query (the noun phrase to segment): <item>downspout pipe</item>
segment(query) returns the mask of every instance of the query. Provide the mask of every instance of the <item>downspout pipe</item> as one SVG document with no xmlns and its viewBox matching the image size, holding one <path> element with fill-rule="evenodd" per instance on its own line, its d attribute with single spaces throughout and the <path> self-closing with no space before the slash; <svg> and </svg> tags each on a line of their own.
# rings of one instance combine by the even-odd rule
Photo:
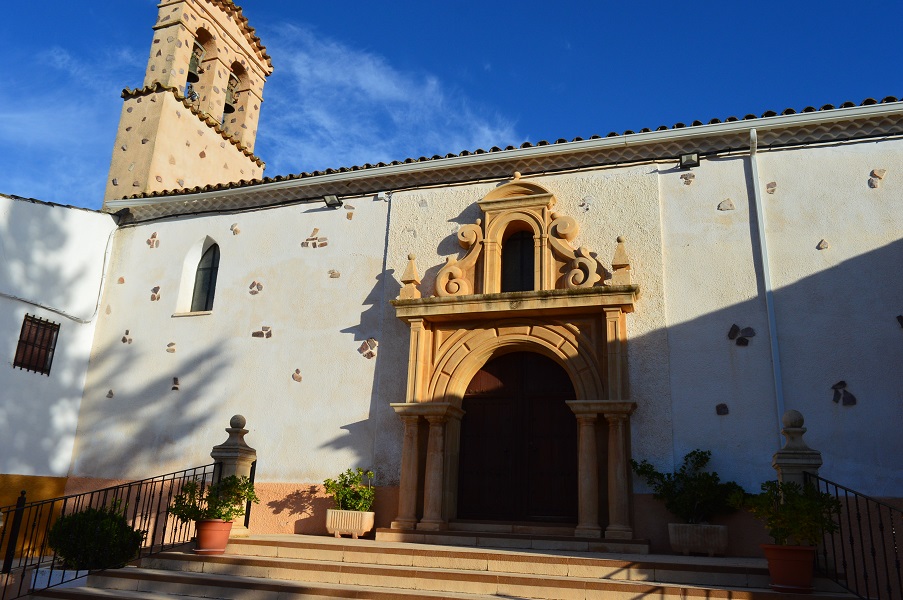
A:
<svg viewBox="0 0 903 600">
<path fill-rule="evenodd" d="M 764 209 L 762 201 L 757 161 L 757 132 L 755 128 L 750 128 L 750 160 L 753 195 L 756 213 L 760 256 L 765 294 L 765 300 L 769 332 L 777 424 L 778 437 L 778 450 L 783 444 L 780 432 L 783 427 L 782 420 L 785 408 L 779 346 L 774 305 L 774 296 L 770 271 L 769 257 L 767 247 Z"/>
</svg>

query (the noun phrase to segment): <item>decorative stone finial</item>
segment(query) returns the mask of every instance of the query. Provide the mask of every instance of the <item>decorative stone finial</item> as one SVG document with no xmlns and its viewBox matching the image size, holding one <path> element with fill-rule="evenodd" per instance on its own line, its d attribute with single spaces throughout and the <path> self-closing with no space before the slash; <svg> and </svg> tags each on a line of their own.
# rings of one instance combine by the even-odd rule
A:
<svg viewBox="0 0 903 600">
<path fill-rule="evenodd" d="M 611 284 L 615 286 L 631 284 L 631 276 L 630 272 L 631 268 L 630 262 L 630 258 L 626 250 L 625 241 L 625 236 L 617 236 L 618 243 L 615 254 L 612 260 L 612 275 Z"/>
<path fill-rule="evenodd" d="M 785 446 L 773 455 L 772 464 L 782 482 L 787 481 L 795 482 L 801 485 L 805 484 L 805 473 L 811 473 L 817 475 L 820 467 L 823 463 L 820 452 L 809 447 L 802 438 L 807 430 L 803 425 L 804 421 L 803 415 L 799 411 L 793 410 L 787 410 L 782 417 L 782 434 L 786 439 Z"/>
<path fill-rule="evenodd" d="M 786 411 L 782 417 L 782 423 L 784 428 L 802 428 L 804 423 L 804 416 L 798 411 L 791 409 Z"/>
<path fill-rule="evenodd" d="M 241 415 L 234 415 L 230 421 L 230 427 L 236 429 L 244 429 L 246 422 L 246 418 Z"/>
<path fill-rule="evenodd" d="M 417 287 L 421 282 L 415 261 L 416 257 L 413 253 L 408 255 L 408 264 L 402 276 L 401 281 L 404 285 L 399 294 L 399 299 L 417 299 L 422 297 L 421 293 Z"/>
<path fill-rule="evenodd" d="M 513 176 L 513 180 L 517 181 L 518 180 L 520 179 L 522 175 L 521 174 L 519 171 L 514 171 Z"/>
</svg>

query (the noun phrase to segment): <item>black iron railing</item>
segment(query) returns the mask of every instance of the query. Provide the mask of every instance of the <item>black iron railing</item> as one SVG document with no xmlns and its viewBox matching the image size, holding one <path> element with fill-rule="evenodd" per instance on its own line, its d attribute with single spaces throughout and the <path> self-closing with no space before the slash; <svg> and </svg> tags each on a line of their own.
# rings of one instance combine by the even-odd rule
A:
<svg viewBox="0 0 903 600">
<path fill-rule="evenodd" d="M 901 550 L 900 545 L 903 541 L 903 510 L 812 474 L 806 474 L 807 481 L 817 485 L 820 490 L 827 492 L 839 500 L 842 506 L 838 521 L 839 529 L 835 534 L 826 534 L 817 553 L 817 567 L 822 573 L 861 598 L 880 600 L 903 600 L 903 573 L 901 569 Z"/>
<path fill-rule="evenodd" d="M 13 600 L 34 591 L 62 584 L 88 575 L 90 571 L 77 571 L 66 567 L 48 543 L 48 532 L 59 517 L 79 512 L 89 508 L 119 510 L 134 529 L 147 532 L 137 558 L 164 551 L 189 542 L 195 535 L 193 523 L 183 524 L 169 514 L 168 510 L 172 499 L 186 482 L 194 480 L 205 486 L 214 480 L 215 464 L 203 466 L 85 493 L 47 500 L 27 502 L 26 491 L 22 492 L 16 505 L 0 508 L 0 557 L 3 561 L 0 571 L 0 600 Z"/>
</svg>

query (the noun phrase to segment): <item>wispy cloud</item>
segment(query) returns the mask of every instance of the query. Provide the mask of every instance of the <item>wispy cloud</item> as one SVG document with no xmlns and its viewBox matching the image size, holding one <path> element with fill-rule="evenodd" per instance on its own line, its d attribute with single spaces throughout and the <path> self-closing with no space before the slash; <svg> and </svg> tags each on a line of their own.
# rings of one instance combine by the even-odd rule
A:
<svg viewBox="0 0 903 600">
<path fill-rule="evenodd" d="M 93 56 L 76 57 L 61 47 L 51 47 L 36 56 L 36 63 L 25 65 L 7 65 L 4 69 L 12 80 L 28 82 L 30 78 L 20 75 L 23 71 L 38 68 L 42 69 L 41 85 L 22 85 L 4 90 L 0 95 L 0 192 L 32 197 L 62 203 L 97 208 L 101 205 L 112 147 L 122 103 L 118 93 L 143 67 L 144 59 L 125 49 L 110 51 L 100 50 Z"/>
<path fill-rule="evenodd" d="M 405 72 L 394 67 L 382 56 L 345 45 L 309 28 L 285 24 L 267 44 L 277 69 L 265 89 L 266 103 L 258 135 L 257 152 L 268 163 L 267 174 L 272 175 L 417 157 L 513 143 L 518 139 L 514 123 L 480 105 L 464 91 L 452 88 L 431 74 Z"/>
</svg>

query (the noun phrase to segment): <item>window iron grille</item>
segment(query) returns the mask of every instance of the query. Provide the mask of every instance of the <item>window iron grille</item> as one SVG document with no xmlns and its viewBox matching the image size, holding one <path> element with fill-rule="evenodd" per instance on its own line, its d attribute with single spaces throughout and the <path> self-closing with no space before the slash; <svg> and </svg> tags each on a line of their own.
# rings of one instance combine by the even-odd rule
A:
<svg viewBox="0 0 903 600">
<path fill-rule="evenodd" d="M 59 331 L 60 324 L 31 315 L 26 314 L 22 326 L 13 364 L 14 368 L 18 368 L 49 376 Z"/>
</svg>

